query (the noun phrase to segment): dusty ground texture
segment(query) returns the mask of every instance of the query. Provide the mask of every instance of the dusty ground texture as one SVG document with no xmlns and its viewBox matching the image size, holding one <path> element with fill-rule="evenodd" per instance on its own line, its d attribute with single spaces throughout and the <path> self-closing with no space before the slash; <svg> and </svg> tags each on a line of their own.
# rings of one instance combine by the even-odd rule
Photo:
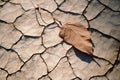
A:
<svg viewBox="0 0 120 80">
<path fill-rule="evenodd" d="M 120 0 L 63 0 L 0 0 L 0 80 L 120 80 L 120 47 L 119 49 L 120 43 Z M 92 37 L 92 41 L 94 45 L 94 53 L 93 53 L 96 57 L 92 58 L 88 56 L 83 54 L 66 43 L 58 36 L 60 29 L 61 25 L 70 20 L 76 20 L 80 22 L 88 28 L 90 32 Z"/>
</svg>

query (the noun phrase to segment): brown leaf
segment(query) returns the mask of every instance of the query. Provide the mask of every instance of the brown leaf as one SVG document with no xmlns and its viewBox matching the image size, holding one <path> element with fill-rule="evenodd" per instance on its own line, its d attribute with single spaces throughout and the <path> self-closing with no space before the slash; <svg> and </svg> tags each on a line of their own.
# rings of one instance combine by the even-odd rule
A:
<svg viewBox="0 0 120 80">
<path fill-rule="evenodd" d="M 59 34 L 60 37 L 66 42 L 70 44 L 80 51 L 88 54 L 91 55 L 93 54 L 93 47 L 91 43 L 91 39 L 90 34 L 85 26 L 84 27 L 81 23 L 77 22 L 69 22 L 65 24 L 61 27 L 61 30 Z"/>
</svg>

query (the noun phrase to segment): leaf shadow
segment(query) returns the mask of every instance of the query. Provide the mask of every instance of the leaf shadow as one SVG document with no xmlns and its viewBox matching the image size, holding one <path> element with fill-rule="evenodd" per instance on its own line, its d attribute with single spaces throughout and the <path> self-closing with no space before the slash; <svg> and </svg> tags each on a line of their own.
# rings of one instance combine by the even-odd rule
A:
<svg viewBox="0 0 120 80">
<path fill-rule="evenodd" d="M 86 53 L 80 51 L 74 47 L 73 48 L 73 49 L 75 53 L 75 54 L 79 59 L 88 63 L 91 63 L 93 61 L 100 67 L 101 67 L 99 63 L 91 56 Z"/>
</svg>

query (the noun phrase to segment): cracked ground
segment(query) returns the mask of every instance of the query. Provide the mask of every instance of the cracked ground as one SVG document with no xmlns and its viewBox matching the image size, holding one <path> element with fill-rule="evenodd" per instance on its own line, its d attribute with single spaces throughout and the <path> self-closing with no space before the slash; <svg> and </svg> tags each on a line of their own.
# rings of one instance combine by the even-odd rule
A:
<svg viewBox="0 0 120 80">
<path fill-rule="evenodd" d="M 120 0 L 64 0 L 0 0 L 0 80 L 120 80 Z M 62 25 L 71 20 L 76 20 L 78 21 L 87 27 L 91 35 L 92 41 L 94 45 L 94 52 L 93 54 L 97 57 L 91 57 L 83 54 L 76 50 L 70 45 L 66 43 L 58 36 L 61 26 Z"/>
</svg>

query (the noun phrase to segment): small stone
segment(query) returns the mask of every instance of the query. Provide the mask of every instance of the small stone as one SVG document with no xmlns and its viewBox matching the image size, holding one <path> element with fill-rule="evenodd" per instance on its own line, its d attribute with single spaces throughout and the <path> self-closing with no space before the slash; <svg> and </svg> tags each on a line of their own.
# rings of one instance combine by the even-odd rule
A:
<svg viewBox="0 0 120 80">
<path fill-rule="evenodd" d="M 84 10 L 88 3 L 88 1 L 86 0 L 73 0 L 75 1 L 71 0 L 66 0 L 60 7 L 61 10 L 72 12 L 82 14 L 83 10 Z"/>
<path fill-rule="evenodd" d="M 59 36 L 60 27 L 59 29 L 56 24 L 55 24 L 48 26 L 45 30 L 43 36 L 43 42 L 45 46 L 46 47 L 50 47 L 55 45 L 61 42 L 62 40 Z M 50 37 L 49 38 L 49 36 L 50 36 Z"/>
<path fill-rule="evenodd" d="M 21 30 L 24 34 L 24 35 L 37 36 L 41 36 L 42 32 L 44 27 L 38 24 L 40 23 L 37 21 L 36 12 L 35 14 L 35 9 L 32 9 L 24 13 L 21 17 L 16 20 L 15 25 L 17 29 Z"/>
<path fill-rule="evenodd" d="M 3 7 L 4 8 L 0 8 L 0 19 L 9 23 L 13 23 L 17 17 L 23 14 L 24 12 L 24 11 L 21 7 L 20 5 L 15 5 L 10 3 L 6 3 Z"/>
<path fill-rule="evenodd" d="M 71 80 L 71 79 L 75 78 L 75 77 L 71 68 L 68 62 L 67 63 L 67 58 L 63 58 L 59 63 L 57 66 L 49 75 L 52 79 L 53 80 Z"/>
<path fill-rule="evenodd" d="M 20 42 L 19 42 L 14 46 L 13 47 L 14 50 L 17 51 L 23 61 L 27 61 L 33 54 L 37 53 L 41 53 L 46 49 L 42 46 L 41 39 L 41 38 L 34 39 L 32 38 L 23 37 L 21 41 L 20 39 Z"/>
<path fill-rule="evenodd" d="M 0 60 L 1 64 L 0 62 L 0 67 L 5 69 L 6 70 L 10 73 L 13 73 L 20 69 L 20 67 L 21 67 L 23 63 L 19 58 L 15 52 L 7 51 L 3 49 L 0 49 Z M 14 66 L 13 67 L 13 65 L 14 65 Z"/>
<path fill-rule="evenodd" d="M 14 43 L 16 43 L 22 35 L 22 34 L 13 27 L 14 26 L 10 24 L 0 23 L 0 45 L 8 49 L 10 49 Z"/>
</svg>

